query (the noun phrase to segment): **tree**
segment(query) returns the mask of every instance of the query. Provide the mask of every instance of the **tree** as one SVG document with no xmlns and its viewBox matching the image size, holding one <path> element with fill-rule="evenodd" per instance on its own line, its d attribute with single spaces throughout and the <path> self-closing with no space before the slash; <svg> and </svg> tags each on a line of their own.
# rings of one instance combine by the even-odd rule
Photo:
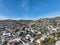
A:
<svg viewBox="0 0 60 45">
<path fill-rule="evenodd" d="M 46 41 L 51 44 L 53 44 L 57 41 L 53 38 L 47 38 Z"/>
<path fill-rule="evenodd" d="M 23 32 L 20 32 L 19 36 L 25 37 L 24 36 Z"/>
<path fill-rule="evenodd" d="M 7 42 L 9 41 L 4 41 L 4 45 L 7 45 Z"/>
</svg>

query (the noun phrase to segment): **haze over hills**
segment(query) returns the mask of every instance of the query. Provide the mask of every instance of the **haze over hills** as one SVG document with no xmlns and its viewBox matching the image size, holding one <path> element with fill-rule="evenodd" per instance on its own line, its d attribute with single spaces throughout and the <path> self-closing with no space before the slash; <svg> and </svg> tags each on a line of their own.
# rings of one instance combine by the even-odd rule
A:
<svg viewBox="0 0 60 45">
<path fill-rule="evenodd" d="M 24 27 L 30 27 L 34 29 L 40 29 L 46 27 L 47 25 L 60 26 L 60 17 L 57 17 L 53 18 L 41 18 L 37 20 L 33 21 L 34 20 L 7 20 L 9 19 L 5 20 L 0 20 L 0 28 L 5 27 L 7 27 L 13 29 L 18 29 L 16 28 L 20 29 Z"/>
</svg>

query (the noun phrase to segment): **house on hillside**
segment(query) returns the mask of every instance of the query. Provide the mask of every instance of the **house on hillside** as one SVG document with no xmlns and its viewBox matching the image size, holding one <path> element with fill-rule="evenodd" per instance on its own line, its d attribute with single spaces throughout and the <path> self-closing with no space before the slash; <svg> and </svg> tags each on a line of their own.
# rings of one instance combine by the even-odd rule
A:
<svg viewBox="0 0 60 45">
<path fill-rule="evenodd" d="M 8 45 L 19 45 L 19 44 L 21 40 L 20 38 L 16 38 L 12 40 L 9 40 L 7 44 Z M 23 41 L 22 40 L 22 42 L 23 42 Z"/>
<path fill-rule="evenodd" d="M 55 45 L 60 45 L 60 41 L 57 41 Z"/>
</svg>

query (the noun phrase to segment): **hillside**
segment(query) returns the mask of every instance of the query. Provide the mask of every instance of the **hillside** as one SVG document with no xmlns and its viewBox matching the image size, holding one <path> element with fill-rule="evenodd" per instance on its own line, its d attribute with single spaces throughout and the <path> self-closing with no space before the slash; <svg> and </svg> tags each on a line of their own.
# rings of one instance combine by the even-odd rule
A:
<svg viewBox="0 0 60 45">
<path fill-rule="evenodd" d="M 41 18 L 37 20 L 33 21 L 34 20 L 0 20 L 0 28 L 8 27 L 9 28 L 14 29 L 12 30 L 18 29 L 22 29 L 24 27 L 30 27 L 34 29 L 44 29 L 46 26 L 51 25 L 55 27 L 58 26 L 60 26 L 60 17 L 56 17 L 54 18 Z"/>
<path fill-rule="evenodd" d="M 30 20 L 0 20 L 0 28 L 5 28 L 6 27 L 14 30 L 18 28 L 19 29 L 24 26 L 29 26 L 27 24 L 34 21 Z"/>
<path fill-rule="evenodd" d="M 34 28 L 34 29 L 44 29 L 47 26 L 51 25 L 55 27 L 57 26 L 59 27 L 60 26 L 60 17 L 55 17 L 55 18 L 41 18 L 37 20 L 34 23 L 33 22 L 29 23 L 30 27 Z M 32 25 L 30 25 L 31 23 Z M 33 24 L 32 24 L 33 23 Z"/>
</svg>

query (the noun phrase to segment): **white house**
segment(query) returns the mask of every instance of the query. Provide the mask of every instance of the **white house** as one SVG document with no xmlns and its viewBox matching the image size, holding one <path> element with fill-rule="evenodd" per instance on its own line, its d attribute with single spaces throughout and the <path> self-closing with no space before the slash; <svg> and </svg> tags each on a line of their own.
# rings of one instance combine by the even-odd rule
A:
<svg viewBox="0 0 60 45">
<path fill-rule="evenodd" d="M 60 41 L 57 41 L 55 45 L 60 45 Z"/>
<path fill-rule="evenodd" d="M 56 28 L 54 28 L 51 30 L 57 32 Z"/>
<path fill-rule="evenodd" d="M 25 38 L 28 39 L 32 36 L 31 35 L 27 34 Z"/>
<path fill-rule="evenodd" d="M 30 38 L 31 42 L 35 40 L 36 39 L 32 37 Z"/>
<path fill-rule="evenodd" d="M 36 33 L 39 34 L 41 34 L 41 32 Z"/>
<path fill-rule="evenodd" d="M 46 35 L 41 35 L 43 36 L 39 39 L 44 40 L 48 37 Z"/>
<path fill-rule="evenodd" d="M 9 33 L 4 32 L 3 35 L 3 36 L 7 36 L 5 35 L 10 36 L 12 35 Z"/>
<path fill-rule="evenodd" d="M 38 40 L 36 42 L 40 45 L 42 45 L 40 43 L 40 39 L 36 39 Z"/>
</svg>

